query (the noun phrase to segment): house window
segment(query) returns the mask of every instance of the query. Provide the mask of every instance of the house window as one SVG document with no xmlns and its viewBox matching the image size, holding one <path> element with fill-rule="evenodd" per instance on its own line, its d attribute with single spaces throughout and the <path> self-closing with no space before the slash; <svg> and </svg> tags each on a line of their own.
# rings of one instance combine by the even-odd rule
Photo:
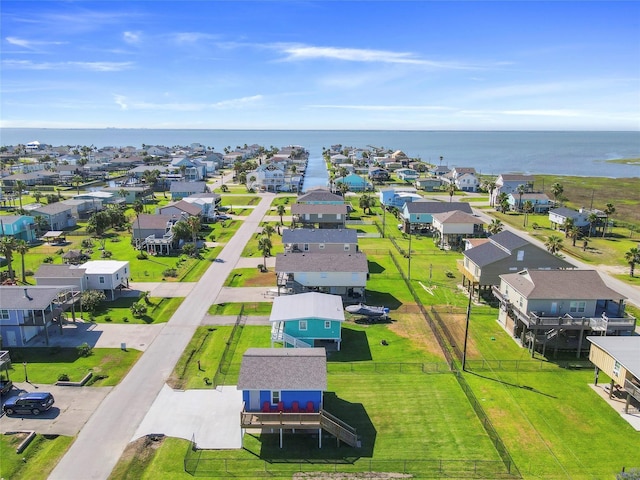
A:
<svg viewBox="0 0 640 480">
<path fill-rule="evenodd" d="M 309 251 L 309 244 L 307 243 L 305 243 L 303 248 L 305 252 Z"/>
<path fill-rule="evenodd" d="M 7 310 L 0 310 L 0 320 L 8 320 L 9 318 L 9 311 Z"/>
<path fill-rule="evenodd" d="M 306 331 L 307 329 L 307 320 L 300 320 L 299 323 L 299 330 L 302 331 Z"/>
<path fill-rule="evenodd" d="M 586 308 L 586 302 L 584 301 L 574 301 L 570 302 L 570 312 L 573 313 L 584 313 Z"/>
<path fill-rule="evenodd" d="M 276 403 L 277 405 L 280 401 L 281 396 L 280 391 L 272 391 L 271 394 L 271 403 L 275 405 Z"/>
<path fill-rule="evenodd" d="M 326 249 L 325 248 L 325 244 L 324 243 L 320 243 L 319 245 L 319 249 L 322 250 Z"/>
<path fill-rule="evenodd" d="M 105 282 L 105 278 L 102 276 L 99 277 L 99 282 L 100 284 L 104 284 Z"/>
<path fill-rule="evenodd" d="M 321 272 L 320 274 L 320 278 L 325 279 L 327 278 L 327 272 Z"/>
<path fill-rule="evenodd" d="M 342 215 L 341 214 L 337 214 L 336 216 L 337 220 L 341 220 Z"/>
<path fill-rule="evenodd" d="M 331 329 L 331 321 L 325 321 L 324 324 L 324 328 L 327 329 Z"/>
<path fill-rule="evenodd" d="M 614 376 L 618 376 L 620 374 L 620 370 L 621 364 L 617 361 L 614 362 L 613 372 L 612 372 Z"/>
<path fill-rule="evenodd" d="M 120 274 L 116 273 L 116 279 L 119 280 L 119 275 Z"/>
<path fill-rule="evenodd" d="M 344 247 L 344 251 L 348 251 L 350 250 L 350 246 L 349 244 L 345 244 Z"/>
<path fill-rule="evenodd" d="M 518 251 L 517 252 L 517 261 L 521 262 L 522 261 L 524 260 L 524 250 L 520 250 Z"/>
</svg>

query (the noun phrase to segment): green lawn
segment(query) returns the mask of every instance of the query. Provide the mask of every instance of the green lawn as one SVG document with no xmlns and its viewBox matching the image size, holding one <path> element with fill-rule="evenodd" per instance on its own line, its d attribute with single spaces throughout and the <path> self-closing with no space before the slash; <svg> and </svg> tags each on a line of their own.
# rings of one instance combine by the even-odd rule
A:
<svg viewBox="0 0 640 480">
<path fill-rule="evenodd" d="M 53 435 L 46 435 L 38 434 L 25 450 L 19 454 L 15 453 L 17 447 L 28 434 L 17 434 L 13 435 L 0 435 L 0 477 L 8 479 L 18 479 L 45 480 L 49 475 L 57 463 L 58 459 L 62 457 L 73 441 L 72 437 Z"/>
<path fill-rule="evenodd" d="M 212 315 L 235 316 L 239 315 L 242 309 L 245 314 L 256 316 L 269 316 L 272 308 L 272 302 L 264 302 L 254 303 L 248 302 L 250 303 L 233 303 L 213 304 L 208 310 L 208 314 Z"/>
<path fill-rule="evenodd" d="M 258 287 L 260 286 L 271 287 L 276 287 L 276 276 L 274 270 L 264 272 L 259 270 L 258 268 L 241 268 L 232 270 L 224 285 L 228 287 Z"/>
<path fill-rule="evenodd" d="M 98 323 L 135 323 L 140 324 L 163 323 L 167 322 L 172 316 L 185 298 L 170 298 L 150 297 L 149 301 L 147 314 L 139 318 L 133 317 L 130 308 L 132 304 L 139 301 L 137 297 L 123 297 L 112 301 L 103 302 L 101 306 L 93 313 L 92 320 Z"/>
<path fill-rule="evenodd" d="M 140 351 L 133 349 L 124 350 L 118 349 L 94 348 L 91 355 L 87 357 L 80 356 L 75 348 L 67 348 L 53 347 L 49 348 L 30 347 L 26 348 L 7 348 L 13 363 L 10 369 L 10 378 L 20 378 L 23 374 L 22 363 L 27 361 L 28 377 L 32 383 L 54 384 L 61 374 L 66 374 L 71 381 L 79 381 L 91 370 L 97 378 L 94 385 L 99 386 L 114 386 L 125 376 L 141 355 Z"/>
</svg>

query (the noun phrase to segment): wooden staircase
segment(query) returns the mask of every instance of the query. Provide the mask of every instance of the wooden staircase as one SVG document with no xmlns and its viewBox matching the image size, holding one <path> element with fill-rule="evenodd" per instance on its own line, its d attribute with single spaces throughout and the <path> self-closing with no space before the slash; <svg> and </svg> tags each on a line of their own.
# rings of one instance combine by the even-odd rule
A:
<svg viewBox="0 0 640 480">
<path fill-rule="evenodd" d="M 321 428 L 336 437 L 340 441 L 344 442 L 352 447 L 359 448 L 361 447 L 361 442 L 358 437 L 356 429 L 350 426 L 336 417 L 332 415 L 325 410 L 320 410 L 320 422 Z"/>
</svg>

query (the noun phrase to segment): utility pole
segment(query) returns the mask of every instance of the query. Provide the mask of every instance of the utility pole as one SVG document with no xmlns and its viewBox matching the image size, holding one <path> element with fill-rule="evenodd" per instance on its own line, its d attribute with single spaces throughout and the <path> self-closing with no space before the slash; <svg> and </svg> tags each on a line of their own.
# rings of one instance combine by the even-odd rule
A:
<svg viewBox="0 0 640 480">
<path fill-rule="evenodd" d="M 471 306 L 473 291 L 473 283 L 469 281 L 469 293 L 467 310 L 466 315 L 466 319 L 464 339 L 463 353 L 462 364 L 462 370 L 466 372 L 466 362 L 467 350 L 468 336 L 469 326 L 470 320 Z"/>
</svg>

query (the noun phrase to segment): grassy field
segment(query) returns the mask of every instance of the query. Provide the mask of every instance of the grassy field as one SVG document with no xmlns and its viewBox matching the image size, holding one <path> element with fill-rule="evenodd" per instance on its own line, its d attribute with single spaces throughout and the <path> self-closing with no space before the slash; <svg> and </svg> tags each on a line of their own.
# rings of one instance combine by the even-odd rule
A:
<svg viewBox="0 0 640 480">
<path fill-rule="evenodd" d="M 150 297 L 147 314 L 137 318 L 132 316 L 130 308 L 132 304 L 140 301 L 135 297 L 122 297 L 113 301 L 103 302 L 93 314 L 91 318 L 97 323 L 115 323 L 119 324 L 126 323 L 142 324 L 161 323 L 167 322 L 181 304 L 184 298 L 166 298 Z"/>
<path fill-rule="evenodd" d="M 27 348 L 9 348 L 8 350 L 13 363 L 10 369 L 10 378 L 19 378 L 23 374 L 22 363 L 27 362 L 29 380 L 34 383 L 49 384 L 54 384 L 61 374 L 66 374 L 71 381 L 80 381 L 89 371 L 93 372 L 96 379 L 94 386 L 115 386 L 125 376 L 141 355 L 140 351 L 133 349 L 122 350 L 118 349 L 94 348 L 88 357 L 80 356 L 76 348 L 67 348 L 53 347 L 49 348 L 29 347 Z"/>
<path fill-rule="evenodd" d="M 208 314 L 212 315 L 235 316 L 239 315 L 242 309 L 246 315 L 261 316 L 269 316 L 272 308 L 272 302 L 264 302 L 254 303 L 249 302 L 245 303 L 234 303 L 212 304 L 208 310 Z"/>
<path fill-rule="evenodd" d="M 72 443 L 73 438 L 64 436 L 38 434 L 25 450 L 20 454 L 16 454 L 16 447 L 26 438 L 27 433 L 0 436 L 0 477 L 7 479 L 19 479 L 42 480 L 47 478 L 57 463 L 50 460 L 60 458 Z"/>
<path fill-rule="evenodd" d="M 257 268 L 241 268 L 239 269 L 234 269 L 225 282 L 224 286 L 229 287 L 260 287 L 258 286 L 272 287 L 276 287 L 276 277 L 274 271 L 261 271 Z"/>
</svg>

